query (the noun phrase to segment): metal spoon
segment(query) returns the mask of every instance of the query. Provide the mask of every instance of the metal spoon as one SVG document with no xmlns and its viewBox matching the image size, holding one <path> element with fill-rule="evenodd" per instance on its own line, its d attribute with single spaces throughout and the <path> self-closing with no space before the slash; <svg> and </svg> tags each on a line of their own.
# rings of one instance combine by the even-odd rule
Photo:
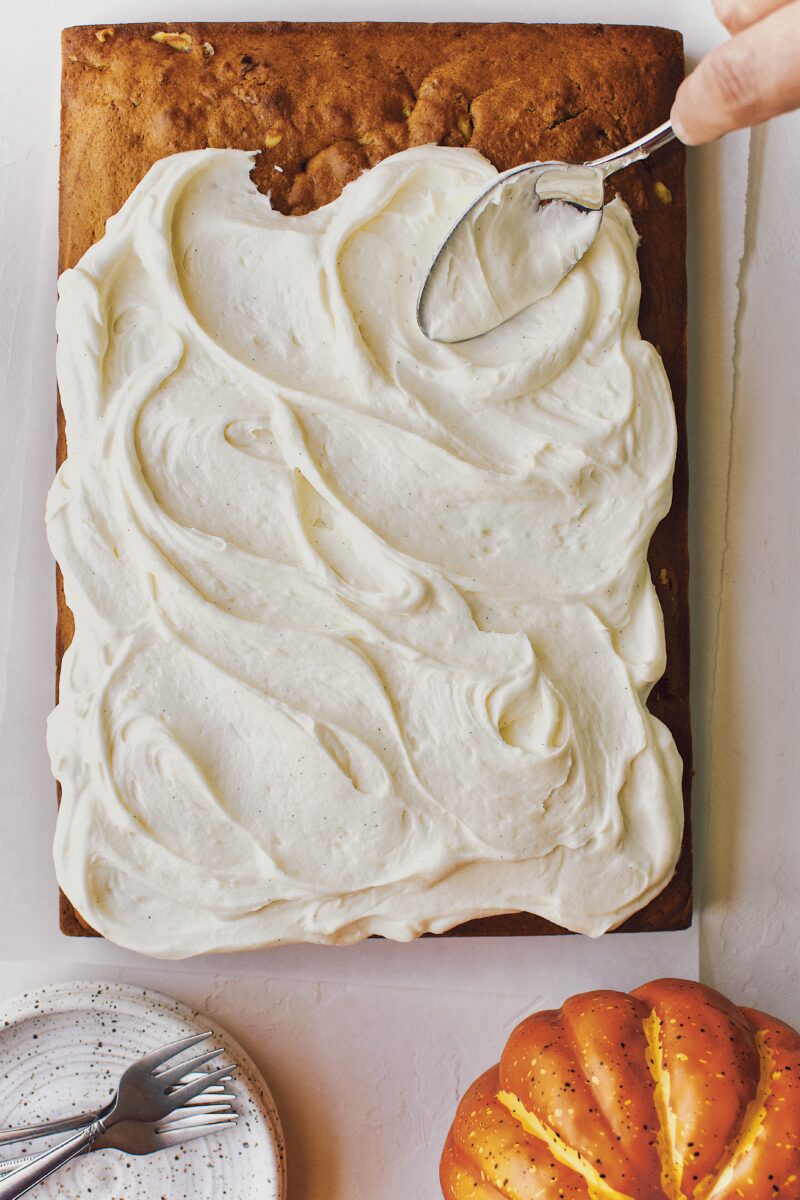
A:
<svg viewBox="0 0 800 1200">
<path fill-rule="evenodd" d="M 581 165 L 553 162 L 524 164 L 502 173 L 485 188 L 455 223 L 436 254 L 417 300 L 417 318 L 421 331 L 432 340 L 451 343 L 469 340 L 497 327 L 540 298 L 550 294 L 589 249 L 599 229 L 604 202 L 604 182 L 609 176 L 644 158 L 676 137 L 670 122 L 666 123 L 629 145 L 606 156 Z"/>
</svg>

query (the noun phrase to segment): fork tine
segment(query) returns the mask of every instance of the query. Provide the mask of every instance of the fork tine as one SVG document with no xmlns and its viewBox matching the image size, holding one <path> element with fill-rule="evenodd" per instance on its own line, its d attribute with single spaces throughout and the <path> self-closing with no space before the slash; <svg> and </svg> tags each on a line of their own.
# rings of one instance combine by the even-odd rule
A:
<svg viewBox="0 0 800 1200">
<path fill-rule="evenodd" d="M 211 1084 L 219 1081 L 236 1070 L 236 1064 L 221 1067 L 208 1073 L 201 1079 L 175 1089 L 170 1095 L 170 1099 L 174 1101 L 173 1110 L 186 1104 L 190 1099 L 199 1095 Z"/>
<path fill-rule="evenodd" d="M 235 1094 L 227 1091 L 221 1086 L 208 1088 L 197 1097 L 192 1098 L 185 1102 L 186 1106 L 191 1108 L 204 1106 L 212 1103 L 227 1102 L 233 1101 L 237 1098 Z"/>
<path fill-rule="evenodd" d="M 235 1122 L 218 1122 L 214 1121 L 204 1126 L 199 1126 L 183 1131 L 174 1131 L 170 1130 L 160 1131 L 154 1134 L 159 1144 L 159 1148 L 166 1148 L 192 1140 L 228 1130 L 234 1126 Z"/>
<path fill-rule="evenodd" d="M 239 1113 L 230 1107 L 223 1112 L 218 1114 L 186 1116 L 176 1120 L 171 1119 L 167 1122 L 161 1123 L 156 1128 L 157 1133 L 164 1131 L 186 1130 L 217 1123 L 230 1124 L 238 1119 Z"/>
<path fill-rule="evenodd" d="M 185 1116 L 198 1115 L 202 1116 L 213 1113 L 229 1111 L 231 1107 L 231 1102 L 237 1098 L 233 1096 L 216 1098 L 215 1102 L 198 1103 L 197 1101 L 191 1101 L 184 1107 L 179 1108 L 168 1114 L 166 1120 L 171 1120 Z"/>
<path fill-rule="evenodd" d="M 190 1114 L 205 1110 L 216 1105 L 229 1105 L 235 1102 L 238 1098 L 235 1094 L 226 1094 L 210 1096 L 203 1092 L 199 1097 L 190 1099 L 167 1112 L 162 1119 L 167 1119 L 178 1113 Z"/>
<path fill-rule="evenodd" d="M 211 1030 L 207 1032 L 194 1035 L 175 1041 L 156 1050 L 140 1059 L 135 1065 L 143 1069 L 148 1069 L 152 1071 L 180 1053 L 196 1045 L 212 1036 Z"/>
<path fill-rule="evenodd" d="M 180 1084 L 190 1083 L 201 1078 L 205 1078 L 206 1073 L 199 1071 L 192 1071 L 183 1076 L 180 1081 Z M 210 1090 L 219 1091 L 224 1089 L 224 1080 L 221 1083 L 213 1085 Z"/>
<path fill-rule="evenodd" d="M 204 1052 L 190 1059 L 181 1062 L 171 1067 L 166 1068 L 154 1074 L 157 1081 L 164 1084 L 165 1088 L 181 1083 L 186 1075 L 214 1059 L 224 1052 L 221 1047 Z"/>
</svg>

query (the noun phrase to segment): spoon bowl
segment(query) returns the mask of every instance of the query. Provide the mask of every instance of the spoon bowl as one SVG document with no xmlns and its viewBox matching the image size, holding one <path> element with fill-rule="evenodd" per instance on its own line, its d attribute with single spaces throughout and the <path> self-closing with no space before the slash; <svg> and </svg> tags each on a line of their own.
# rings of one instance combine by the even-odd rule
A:
<svg viewBox="0 0 800 1200">
<path fill-rule="evenodd" d="M 552 162 L 522 164 L 499 175 L 479 194 L 453 226 L 439 248 L 419 294 L 416 312 L 419 328 L 431 340 L 454 344 L 485 334 L 552 292 L 590 249 L 602 222 L 605 180 L 615 172 L 643 158 L 676 137 L 668 121 L 648 135 L 608 156 L 583 164 Z"/>
</svg>

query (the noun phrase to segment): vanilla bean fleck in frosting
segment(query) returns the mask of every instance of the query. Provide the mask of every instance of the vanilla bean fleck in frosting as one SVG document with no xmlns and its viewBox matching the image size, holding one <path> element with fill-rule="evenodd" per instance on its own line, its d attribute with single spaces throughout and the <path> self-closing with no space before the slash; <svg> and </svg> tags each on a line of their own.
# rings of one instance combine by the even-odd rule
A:
<svg viewBox="0 0 800 1200">
<path fill-rule="evenodd" d="M 553 293 L 481 339 L 449 347 L 426 340 L 415 324 L 415 300 L 443 233 L 495 171 L 475 150 L 424 146 L 385 159 L 324 208 L 300 217 L 275 213 L 250 180 L 251 154 L 212 149 L 175 155 L 156 163 L 93 248 L 60 280 L 58 372 L 70 451 L 49 495 L 48 532 L 76 622 L 47 736 L 53 770 L 63 788 L 55 851 L 59 882 L 82 916 L 109 939 L 147 954 L 172 957 L 291 941 L 352 942 L 374 933 L 402 940 L 482 915 L 523 909 L 594 936 L 618 924 L 660 892 L 675 869 L 682 832 L 681 764 L 670 733 L 645 707 L 648 691 L 664 670 L 663 623 L 645 557 L 653 530 L 669 508 L 676 438 L 670 390 L 660 358 L 639 336 L 636 232 L 621 200 L 608 205 L 593 249 Z"/>
</svg>

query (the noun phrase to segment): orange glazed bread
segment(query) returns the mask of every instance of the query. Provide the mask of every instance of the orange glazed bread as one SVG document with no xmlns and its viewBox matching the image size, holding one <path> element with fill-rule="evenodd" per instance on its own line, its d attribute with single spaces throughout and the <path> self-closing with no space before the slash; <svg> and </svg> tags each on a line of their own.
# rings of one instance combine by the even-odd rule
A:
<svg viewBox="0 0 800 1200">
<path fill-rule="evenodd" d="M 527 1018 L 512 1033 L 497 1064 L 475 1081 L 461 1100 L 442 1155 L 440 1177 L 445 1200 L 738 1200 L 796 1200 L 800 1195 L 800 1033 L 763 1012 L 737 1007 L 715 991 L 697 983 L 666 979 L 650 983 L 629 994 L 602 990 L 573 997 L 557 1011 L 542 1011 Z"/>
</svg>

